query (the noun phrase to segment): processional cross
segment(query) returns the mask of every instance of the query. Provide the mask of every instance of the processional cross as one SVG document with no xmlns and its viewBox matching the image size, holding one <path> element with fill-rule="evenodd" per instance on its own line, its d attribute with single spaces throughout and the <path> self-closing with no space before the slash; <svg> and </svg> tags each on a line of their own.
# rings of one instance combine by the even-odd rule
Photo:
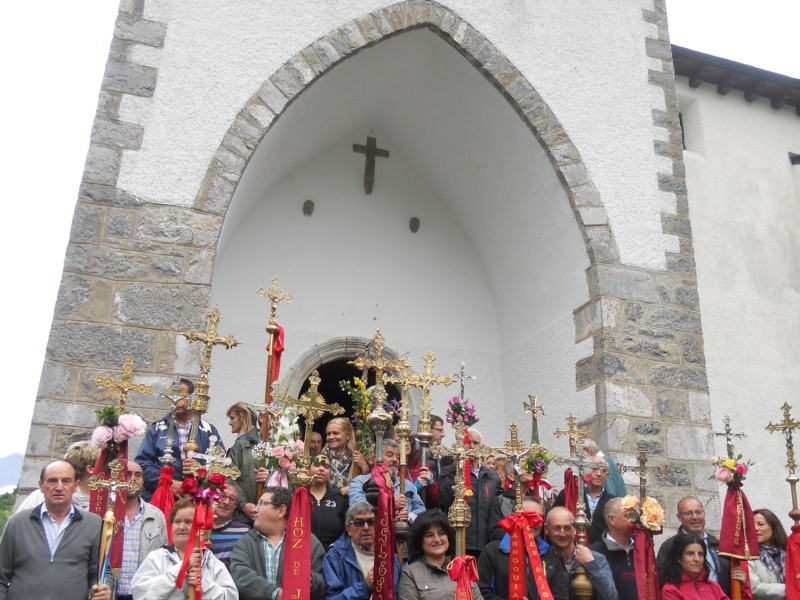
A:
<svg viewBox="0 0 800 600">
<path fill-rule="evenodd" d="M 404 358 L 392 360 L 385 360 L 383 354 L 385 339 L 380 332 L 380 329 L 376 329 L 376 333 L 371 343 L 374 349 L 374 360 L 365 356 L 360 356 L 348 363 L 359 369 L 372 369 L 375 371 L 376 379 L 375 387 L 373 393 L 373 399 L 376 407 L 382 407 L 387 398 L 387 394 L 385 390 L 385 371 L 396 372 L 402 372 L 407 366 L 407 359 Z"/>
<path fill-rule="evenodd" d="M 726 438 L 726 450 L 728 458 L 734 458 L 734 453 L 733 438 L 746 438 L 746 433 L 733 433 L 731 426 L 731 418 L 726 414 L 723 421 L 725 428 L 724 432 L 715 432 L 715 436 Z"/>
<path fill-rule="evenodd" d="M 462 360 L 459 373 L 452 374 L 452 378 L 460 380 L 460 393 L 459 398 L 462 402 L 465 397 L 465 382 L 468 380 L 476 380 L 476 376 L 470 375 L 466 375 L 466 369 L 465 364 Z"/>
<path fill-rule="evenodd" d="M 108 489 L 108 502 L 106 512 L 106 517 L 113 516 L 117 492 L 124 491 L 131 494 L 135 494 L 139 492 L 140 488 L 139 484 L 132 480 L 125 481 L 119 476 L 123 470 L 123 462 L 117 458 L 112 461 L 109 465 L 110 474 L 108 481 L 98 476 L 93 476 L 88 480 L 87 484 L 90 489 L 95 491 L 102 487 Z"/>
<path fill-rule="evenodd" d="M 646 441 L 641 440 L 637 443 L 638 459 L 638 470 L 630 469 L 639 479 L 640 503 L 643 505 L 647 497 L 647 481 L 649 477 L 653 472 L 658 471 L 662 476 L 666 476 L 670 470 L 670 466 L 664 463 L 647 471 L 647 454 L 648 446 Z M 623 465 L 618 465 L 624 473 L 629 469 Z"/>
<path fill-rule="evenodd" d="M 523 401 L 524 413 L 531 413 L 532 419 L 531 444 L 539 444 L 538 419 L 537 414 L 545 415 L 543 408 L 543 405 L 537 404 L 538 396 L 534 395 L 528 395 L 530 403 Z"/>
<path fill-rule="evenodd" d="M 305 429 L 304 440 L 310 440 L 315 420 L 322 416 L 325 412 L 329 412 L 334 416 L 344 413 L 344 408 L 337 404 L 328 404 L 318 390 L 321 379 L 317 370 L 314 370 L 309 377 L 310 387 L 306 393 L 296 399 L 287 395 L 281 399 L 287 405 L 297 407 L 299 415 L 305 417 Z M 313 482 L 313 478 L 306 473 L 311 460 L 309 443 L 305 443 L 298 472 L 290 476 L 292 483 L 308 488 Z"/>
<path fill-rule="evenodd" d="M 559 437 L 566 435 L 569 439 L 569 443 L 570 455 L 573 456 L 577 454 L 577 441 L 583 441 L 590 431 L 586 428 L 576 429 L 576 418 L 570 413 L 567 420 L 568 429 L 564 430 L 558 430 L 554 431 L 554 436 Z"/>
<path fill-rule="evenodd" d="M 267 299 L 270 303 L 270 312 L 268 316 L 268 323 L 265 329 L 269 339 L 267 350 L 267 366 L 265 395 L 264 404 L 270 404 L 272 385 L 277 376 L 273 378 L 275 347 L 275 343 L 279 334 L 280 329 L 277 323 L 277 307 L 280 302 L 292 303 L 293 299 L 291 295 L 280 290 L 280 278 L 274 277 L 271 281 L 272 286 L 268 289 L 260 288 L 255 293 Z M 265 438 L 267 426 L 269 425 L 265 422 L 262 428 L 262 442 Z"/>
<path fill-rule="evenodd" d="M 180 378 L 177 374 L 171 388 L 172 394 L 163 394 L 166 401 L 170 406 L 170 413 L 173 417 L 169 420 L 168 432 L 165 444 L 165 450 L 163 455 L 159 458 L 159 462 L 170 467 L 176 460 L 173 454 L 173 447 L 174 419 L 174 412 L 178 402 L 184 399 L 191 399 L 191 395 L 180 394 L 181 388 Z"/>
<path fill-rule="evenodd" d="M 125 356 L 124 365 L 122 370 L 123 374 L 120 380 L 116 381 L 107 376 L 98 375 L 95 380 L 97 385 L 107 388 L 115 388 L 120 390 L 118 401 L 118 411 L 121 415 L 126 412 L 127 395 L 129 391 L 135 391 L 144 394 L 153 394 L 153 387 L 143 384 L 135 384 L 131 381 L 134 359 L 130 356 Z"/>
<path fill-rule="evenodd" d="M 514 423 L 509 424 L 510 435 L 510 439 L 506 440 L 504 447 L 490 448 L 491 451 L 505 455 L 513 464 L 515 476 L 514 482 L 515 498 L 515 512 L 521 512 L 523 508 L 522 502 L 523 496 L 523 492 L 521 478 L 521 472 L 519 466 L 522 459 L 529 454 L 544 454 L 548 451 L 545 446 L 541 446 L 537 444 L 525 445 L 518 437 L 518 426 Z"/>
<path fill-rule="evenodd" d="M 366 155 L 366 160 L 364 180 L 364 189 L 367 194 L 371 194 L 373 190 L 375 174 L 375 157 L 382 157 L 389 158 L 389 150 L 377 148 L 376 137 L 367 137 L 367 145 L 353 144 L 353 152 L 362 153 Z"/>
<path fill-rule="evenodd" d="M 206 463 L 202 466 L 196 462 L 191 467 L 192 472 L 196 477 L 199 468 L 205 468 L 207 472 L 207 476 L 213 474 L 221 474 L 234 480 L 238 479 L 241 475 L 240 469 L 234 465 L 232 467 L 232 459 L 226 456 L 225 451 L 222 446 L 217 444 L 217 437 L 212 435 L 210 438 L 210 448 L 208 452 L 204 453 L 191 451 L 187 453 L 187 457 L 201 460 Z"/>
<path fill-rule="evenodd" d="M 190 330 L 181 334 L 190 341 L 198 341 L 203 343 L 203 349 L 200 364 L 201 374 L 195 390 L 196 394 L 190 405 L 190 409 L 198 413 L 198 418 L 193 420 L 188 442 L 184 446 L 183 450 L 187 452 L 192 451 L 198 452 L 200 449 L 196 441 L 197 437 L 197 429 L 199 425 L 200 415 L 208 410 L 209 394 L 208 395 L 209 386 L 207 376 L 211 368 L 211 355 L 214 345 L 222 345 L 229 349 L 240 344 L 232 334 L 224 337 L 218 335 L 217 330 L 218 323 L 222 316 L 217 306 L 208 313 L 208 325 L 205 331 Z"/>
<path fill-rule="evenodd" d="M 790 484 L 792 500 L 792 509 L 788 515 L 794 520 L 796 526 L 800 524 L 800 510 L 798 506 L 796 487 L 798 481 L 798 477 L 795 472 L 797 466 L 795 460 L 793 446 L 793 430 L 800 428 L 800 423 L 791 418 L 790 412 L 792 407 L 785 402 L 782 408 L 784 416 L 783 420 L 777 424 L 769 423 L 766 429 L 771 433 L 778 431 L 783 432 L 785 439 L 787 451 L 787 467 L 790 473 L 786 480 Z"/>
</svg>

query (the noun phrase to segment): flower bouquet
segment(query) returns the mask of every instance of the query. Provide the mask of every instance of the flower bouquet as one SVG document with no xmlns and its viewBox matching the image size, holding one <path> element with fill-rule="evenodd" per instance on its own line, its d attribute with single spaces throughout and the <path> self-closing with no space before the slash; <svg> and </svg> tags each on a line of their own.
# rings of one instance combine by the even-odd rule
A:
<svg viewBox="0 0 800 600">
<path fill-rule="evenodd" d="M 461 400 L 454 396 L 448 403 L 448 407 L 446 413 L 446 419 L 448 423 L 452 424 L 459 420 L 463 420 L 466 428 L 470 427 L 479 421 L 479 417 L 475 413 L 475 405 L 465 400 Z"/>
<path fill-rule="evenodd" d="M 189 496 L 194 503 L 202 502 L 210 506 L 220 498 L 221 493 L 226 487 L 225 476 L 220 473 L 214 473 L 208 474 L 204 467 L 201 467 L 196 470 L 196 475 L 185 478 L 182 483 L 180 489 L 180 494 Z"/>
<path fill-rule="evenodd" d="M 553 452 L 548 452 L 544 446 L 539 446 L 536 452 L 532 452 L 526 455 L 522 461 L 521 466 L 528 471 L 535 474 L 543 474 L 554 457 Z"/>
<path fill-rule="evenodd" d="M 644 503 L 641 503 L 639 497 L 632 495 L 628 495 L 623 498 L 621 508 L 633 519 L 633 523 L 653 532 L 657 533 L 661 532 L 665 521 L 663 508 L 656 500 L 650 497 L 646 497 Z"/>
<path fill-rule="evenodd" d="M 118 446 L 132 437 L 142 435 L 146 429 L 146 424 L 142 418 L 137 415 L 130 413 L 119 414 L 116 406 L 108 406 L 95 411 L 98 419 L 98 427 L 92 432 L 92 443 L 102 451 L 108 447 Z"/>
<path fill-rule="evenodd" d="M 348 394 L 352 400 L 354 412 L 350 418 L 357 435 L 358 447 L 359 451 L 365 456 L 370 456 L 372 451 L 372 446 L 374 442 L 374 435 L 368 421 L 369 416 L 372 410 L 373 401 L 371 395 L 371 390 L 368 390 L 364 381 L 355 376 L 353 384 L 345 380 L 340 381 L 340 388 Z"/>
<path fill-rule="evenodd" d="M 749 467 L 753 465 L 752 461 L 742 462 L 742 455 L 740 454 L 734 458 L 730 457 L 715 457 L 711 458 L 711 464 L 718 468 L 714 476 L 720 483 L 739 483 L 745 480 Z"/>
</svg>

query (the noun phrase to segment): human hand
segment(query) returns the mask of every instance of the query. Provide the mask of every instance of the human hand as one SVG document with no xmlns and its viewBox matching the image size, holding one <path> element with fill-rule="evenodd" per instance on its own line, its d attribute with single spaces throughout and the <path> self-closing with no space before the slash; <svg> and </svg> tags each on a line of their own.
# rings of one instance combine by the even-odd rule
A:
<svg viewBox="0 0 800 600">
<path fill-rule="evenodd" d="M 254 470 L 256 478 L 256 483 L 266 484 L 271 474 L 269 470 L 265 467 L 261 467 Z"/>
<path fill-rule="evenodd" d="M 742 583 L 742 584 L 746 583 L 746 575 L 744 569 L 740 566 L 731 568 L 731 578 Z"/>
<path fill-rule="evenodd" d="M 577 543 L 575 551 L 575 557 L 578 562 L 582 565 L 591 562 L 595 560 L 593 555 L 591 551 L 585 546 Z"/>
<path fill-rule="evenodd" d="M 408 522 L 408 511 L 404 508 L 397 513 L 397 520 L 403 522 Z"/>
<path fill-rule="evenodd" d="M 111 591 L 109 586 L 105 584 L 97 584 L 91 587 L 91 600 L 110 600 L 111 596 Z"/>
<path fill-rule="evenodd" d="M 423 467 L 420 471 L 418 479 L 422 484 L 423 486 L 427 486 L 431 478 L 430 470 L 426 467 Z"/>
<path fill-rule="evenodd" d="M 187 457 L 182 464 L 182 473 L 184 478 L 194 476 L 191 469 L 192 466 L 198 463 L 192 458 Z"/>
<path fill-rule="evenodd" d="M 374 581 L 374 567 L 369 570 L 366 578 L 366 582 L 367 586 L 371 589 L 373 589 Z"/>
<path fill-rule="evenodd" d="M 354 450 L 352 456 L 352 462 L 358 466 L 362 473 L 368 472 L 369 468 L 367 461 L 361 452 Z"/>
<path fill-rule="evenodd" d="M 406 508 L 407 506 L 407 498 L 403 495 L 397 495 L 395 498 L 395 508 L 398 510 L 402 510 Z"/>
</svg>

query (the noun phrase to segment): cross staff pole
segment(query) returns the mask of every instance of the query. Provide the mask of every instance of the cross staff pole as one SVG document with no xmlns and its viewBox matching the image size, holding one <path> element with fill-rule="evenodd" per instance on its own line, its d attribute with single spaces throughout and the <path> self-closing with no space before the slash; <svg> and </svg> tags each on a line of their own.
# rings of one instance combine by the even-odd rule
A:
<svg viewBox="0 0 800 600">
<path fill-rule="evenodd" d="M 798 504 L 796 487 L 798 481 L 798 477 L 795 472 L 797 466 L 795 460 L 793 446 L 793 432 L 800 427 L 800 423 L 792 419 L 790 412 L 792 407 L 785 402 L 782 408 L 784 416 L 782 421 L 776 424 L 770 422 L 766 428 L 771 434 L 778 430 L 784 434 L 787 451 L 787 467 L 789 471 L 789 475 L 785 480 L 790 484 L 792 501 L 792 509 L 789 513 L 789 517 L 795 522 L 795 526 L 800 525 L 800 509 L 798 509 Z"/>
<path fill-rule="evenodd" d="M 506 441 L 504 446 L 488 448 L 491 452 L 502 454 L 508 458 L 512 463 L 515 475 L 514 481 L 515 501 L 514 512 L 522 512 L 522 504 L 523 492 L 521 482 L 521 473 L 519 467 L 522 458 L 541 447 L 534 445 L 528 446 L 518 439 L 518 426 L 514 423 L 509 424 L 510 438 Z"/>
<path fill-rule="evenodd" d="M 107 388 L 114 388 L 120 390 L 120 394 L 118 400 L 118 411 L 120 415 L 126 412 L 127 395 L 129 391 L 135 391 L 144 394 L 153 394 L 153 387 L 142 384 L 135 384 L 131 381 L 134 359 L 130 356 L 126 356 L 124 360 L 124 365 L 122 370 L 123 374 L 120 380 L 116 381 L 107 376 L 98 375 L 95 380 L 97 385 Z"/>
<path fill-rule="evenodd" d="M 734 451 L 733 438 L 746 438 L 746 433 L 733 433 L 731 426 L 731 418 L 726 414 L 723 421 L 724 425 L 724 432 L 715 432 L 715 436 L 720 437 L 725 437 L 726 441 L 726 451 L 728 458 L 734 458 Z"/>
<path fill-rule="evenodd" d="M 544 415 L 543 405 L 538 404 L 538 396 L 534 395 L 528 395 L 530 403 L 523 401 L 524 413 L 530 413 L 532 418 L 531 444 L 539 444 L 538 419 L 537 414 Z"/>
<path fill-rule="evenodd" d="M 270 312 L 268 318 L 268 323 L 265 329 L 268 336 L 266 381 L 264 403 L 268 405 L 272 400 L 272 386 L 277 377 L 273 377 L 273 373 L 275 361 L 275 344 L 280 331 L 278 323 L 277 307 L 280 302 L 290 303 L 294 300 L 291 295 L 280 290 L 280 281 L 278 277 L 274 277 L 271 281 L 272 286 L 268 289 L 260 288 L 255 292 L 270 301 Z M 261 426 L 261 441 L 267 441 L 271 418 L 264 417 Z M 272 413 L 267 411 L 271 417 Z"/>
</svg>

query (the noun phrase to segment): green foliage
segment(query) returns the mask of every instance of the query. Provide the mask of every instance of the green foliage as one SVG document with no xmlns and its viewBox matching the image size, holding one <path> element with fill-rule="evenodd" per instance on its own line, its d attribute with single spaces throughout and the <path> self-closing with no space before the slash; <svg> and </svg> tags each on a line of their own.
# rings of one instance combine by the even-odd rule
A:
<svg viewBox="0 0 800 600">
<path fill-rule="evenodd" d="M 118 424 L 119 415 L 118 415 L 116 406 L 107 406 L 103 408 L 95 410 L 98 421 L 98 425 L 102 426 L 104 425 L 112 428 Z"/>
<path fill-rule="evenodd" d="M 0 495 L 0 533 L 4 530 L 7 521 L 13 513 L 16 496 L 16 492 Z"/>
</svg>

